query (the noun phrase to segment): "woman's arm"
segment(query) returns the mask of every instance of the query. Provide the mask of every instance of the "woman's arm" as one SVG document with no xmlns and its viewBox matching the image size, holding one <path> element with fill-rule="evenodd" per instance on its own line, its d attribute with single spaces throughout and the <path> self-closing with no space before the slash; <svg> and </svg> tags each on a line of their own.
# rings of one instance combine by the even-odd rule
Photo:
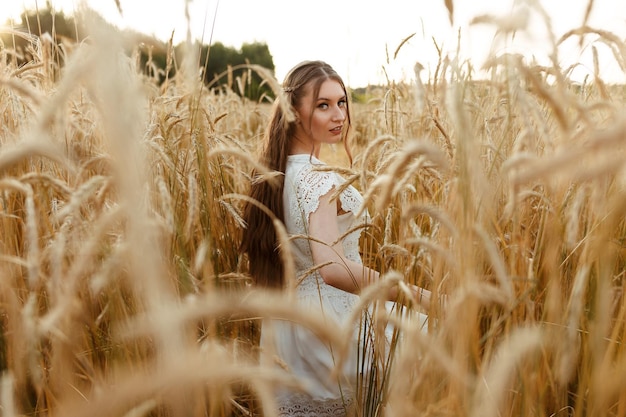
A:
<svg viewBox="0 0 626 417">
<path fill-rule="evenodd" d="M 377 282 L 380 278 L 378 272 L 359 263 L 350 260 L 345 257 L 339 231 L 337 217 L 337 204 L 335 200 L 331 201 L 331 197 L 334 191 L 332 188 L 328 193 L 321 197 L 317 210 L 311 213 L 309 219 L 309 234 L 312 238 L 310 242 L 314 264 L 319 265 L 327 264 L 318 270 L 325 283 L 351 293 L 357 294 L 369 284 Z M 416 286 L 410 286 L 416 299 L 422 307 L 428 309 L 430 304 L 430 291 Z M 394 286 L 386 298 L 391 301 L 396 301 L 398 294 L 398 289 Z"/>
</svg>

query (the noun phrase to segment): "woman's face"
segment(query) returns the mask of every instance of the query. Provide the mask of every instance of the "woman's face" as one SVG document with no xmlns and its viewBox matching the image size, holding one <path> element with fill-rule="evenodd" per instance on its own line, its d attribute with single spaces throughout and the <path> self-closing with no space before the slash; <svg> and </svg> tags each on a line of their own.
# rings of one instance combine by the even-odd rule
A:
<svg viewBox="0 0 626 417">
<path fill-rule="evenodd" d="M 321 144 L 326 143 L 330 144 L 339 142 L 342 138 L 348 113 L 347 100 L 344 90 L 338 81 L 330 79 L 321 84 L 318 97 L 313 96 L 313 89 L 309 86 L 309 90 L 302 100 L 301 104 L 296 110 L 299 120 L 296 130 L 295 137 L 298 146 L 304 146 L 300 150 L 309 154 L 313 148 L 313 154 L 318 155 Z"/>
</svg>

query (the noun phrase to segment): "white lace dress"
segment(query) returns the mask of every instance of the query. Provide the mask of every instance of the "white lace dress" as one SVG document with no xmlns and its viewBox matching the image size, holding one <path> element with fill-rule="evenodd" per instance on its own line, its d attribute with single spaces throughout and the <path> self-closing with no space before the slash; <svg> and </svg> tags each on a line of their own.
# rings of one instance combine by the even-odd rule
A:
<svg viewBox="0 0 626 417">
<path fill-rule="evenodd" d="M 342 378 L 338 381 L 330 381 L 329 377 L 334 366 L 333 351 L 307 329 L 291 323 L 272 321 L 270 331 L 262 333 L 261 346 L 275 352 L 281 362 L 280 366 L 305 383 L 308 389 L 306 393 L 282 389 L 276 392 L 280 416 L 302 417 L 345 416 L 353 401 L 357 370 L 356 351 L 358 347 L 358 330 L 352 335 L 354 342 L 353 347 L 355 356 L 344 365 Z M 316 171 L 313 167 L 324 163 L 309 155 L 290 155 L 287 164 L 283 197 L 287 230 L 290 235 L 307 235 L 309 215 L 317 210 L 320 197 L 344 183 L 344 179 L 335 172 Z M 340 323 L 344 322 L 358 300 L 357 296 L 325 284 L 318 272 L 303 277 L 296 289 L 297 300 L 300 304 Z M 362 195 L 351 185 L 340 196 L 341 207 L 345 213 L 338 216 L 340 234 L 367 220 L 367 214 L 358 219 L 354 215 L 362 203 Z M 300 238 L 291 240 L 297 276 L 314 267 L 309 240 Z M 361 262 L 359 251 L 360 228 L 347 235 L 343 241 L 344 254 L 351 260 Z"/>
</svg>

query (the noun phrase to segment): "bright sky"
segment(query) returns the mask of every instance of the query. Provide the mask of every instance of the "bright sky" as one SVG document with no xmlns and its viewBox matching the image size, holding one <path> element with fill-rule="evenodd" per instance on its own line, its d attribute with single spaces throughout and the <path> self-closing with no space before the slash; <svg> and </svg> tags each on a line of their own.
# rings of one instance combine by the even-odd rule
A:
<svg viewBox="0 0 626 417">
<path fill-rule="evenodd" d="M 213 31 L 213 40 L 238 49 L 243 42 L 267 42 L 276 67 L 276 76 L 280 81 L 292 65 L 307 59 L 322 59 L 331 63 L 352 88 L 384 81 L 383 66 L 390 78 L 409 80 L 414 77 L 413 67 L 417 61 L 426 68 L 423 77 L 434 70 L 437 60 L 437 53 L 433 40 L 450 56 L 456 56 L 458 34 L 461 29 L 461 59 L 470 59 L 474 67 L 480 67 L 489 53 L 518 52 L 544 63 L 551 50 L 545 24 L 533 4 L 538 3 L 545 9 L 557 38 L 568 30 L 581 26 L 588 0 L 506 0 L 454 1 L 454 25 L 450 23 L 444 0 L 416 1 L 402 0 L 318 0 L 314 2 L 301 0 L 119 0 L 122 10 L 121 16 L 114 0 L 84 0 L 89 6 L 120 27 L 129 27 L 164 40 L 169 39 L 173 30 L 176 44 L 184 39 L 190 26 L 193 38 L 209 43 Z M 589 26 L 612 32 L 622 40 L 626 40 L 626 3 L 622 0 L 594 0 Z M 504 17 L 514 22 L 524 15 L 521 11 L 530 5 L 529 31 L 516 33 L 515 40 L 496 36 L 492 25 L 468 25 L 472 18 L 485 14 Z M 580 49 L 577 39 L 563 46 L 560 55 L 563 68 L 578 61 L 584 63 L 574 74 L 579 78 L 592 71 L 591 44 L 595 37 L 588 36 Z M 626 78 L 606 45 L 595 43 L 600 51 L 603 78 L 626 83 Z M 25 7 L 33 8 L 37 0 L 1 0 L 0 21 L 4 22 L 8 16 L 18 17 Z M 78 6 L 80 0 L 50 0 L 55 9 L 70 13 Z M 416 33 L 400 50 L 395 60 L 394 53 L 403 39 Z M 189 6 L 190 21 L 185 18 L 185 3 Z M 45 7 L 46 0 L 38 0 L 39 7 Z"/>
</svg>

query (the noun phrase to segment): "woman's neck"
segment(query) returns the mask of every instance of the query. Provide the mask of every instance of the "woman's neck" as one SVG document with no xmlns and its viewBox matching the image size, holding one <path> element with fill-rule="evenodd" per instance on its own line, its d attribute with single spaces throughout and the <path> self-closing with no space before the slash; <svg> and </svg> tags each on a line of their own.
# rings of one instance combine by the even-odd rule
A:
<svg viewBox="0 0 626 417">
<path fill-rule="evenodd" d="M 312 155 L 319 159 L 320 149 L 320 145 L 317 146 L 305 143 L 301 141 L 296 138 L 295 137 L 289 152 L 290 155 L 303 154 Z"/>
</svg>

